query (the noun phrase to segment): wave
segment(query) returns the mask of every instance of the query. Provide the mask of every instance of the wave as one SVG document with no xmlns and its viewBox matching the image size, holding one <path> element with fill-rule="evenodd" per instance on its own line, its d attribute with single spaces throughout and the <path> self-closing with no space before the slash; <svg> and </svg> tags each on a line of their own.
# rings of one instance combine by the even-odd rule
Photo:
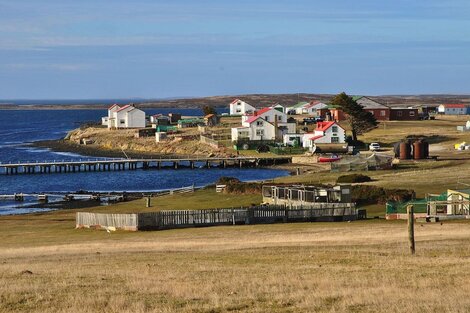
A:
<svg viewBox="0 0 470 313">
<path fill-rule="evenodd" d="M 82 158 L 85 156 L 76 153 L 68 152 L 57 152 L 49 151 L 52 153 L 58 155 L 72 157 L 82 157 Z"/>
</svg>

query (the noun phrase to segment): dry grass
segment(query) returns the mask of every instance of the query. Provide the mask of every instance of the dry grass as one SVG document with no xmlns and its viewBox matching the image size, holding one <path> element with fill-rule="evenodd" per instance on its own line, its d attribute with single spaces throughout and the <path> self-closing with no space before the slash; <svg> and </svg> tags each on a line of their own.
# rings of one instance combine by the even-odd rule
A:
<svg viewBox="0 0 470 313">
<path fill-rule="evenodd" d="M 100 231 L 78 230 L 73 232 L 111 237 L 118 236 L 119 240 L 102 240 L 69 244 L 65 242 L 47 246 L 38 245 L 26 249 L 21 246 L 3 249 L 0 259 L 0 276 L 3 283 L 0 287 L 0 311 L 29 312 L 236 312 L 469 312 L 470 300 L 466 295 L 470 276 L 470 229 L 467 223 L 427 224 L 417 228 L 417 256 L 408 256 L 406 240 L 406 224 L 398 222 L 370 222 L 268 225 L 206 228 L 142 233 L 114 233 L 110 235 Z"/>
</svg>

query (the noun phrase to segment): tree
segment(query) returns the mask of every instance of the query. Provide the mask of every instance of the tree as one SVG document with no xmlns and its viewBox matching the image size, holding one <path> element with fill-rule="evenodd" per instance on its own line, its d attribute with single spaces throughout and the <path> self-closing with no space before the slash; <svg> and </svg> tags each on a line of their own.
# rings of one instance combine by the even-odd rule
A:
<svg viewBox="0 0 470 313">
<path fill-rule="evenodd" d="M 337 106 L 346 114 L 348 121 L 350 125 L 352 136 L 353 141 L 357 141 L 357 136 L 365 133 L 377 127 L 377 121 L 372 113 L 367 111 L 351 97 L 346 94 L 347 93 L 342 92 L 334 97 L 330 104 Z"/>
<path fill-rule="evenodd" d="M 203 106 L 202 110 L 204 115 L 207 116 L 205 115 L 213 114 L 217 115 L 217 111 L 216 110 L 213 106 L 206 105 L 204 106 Z"/>
</svg>

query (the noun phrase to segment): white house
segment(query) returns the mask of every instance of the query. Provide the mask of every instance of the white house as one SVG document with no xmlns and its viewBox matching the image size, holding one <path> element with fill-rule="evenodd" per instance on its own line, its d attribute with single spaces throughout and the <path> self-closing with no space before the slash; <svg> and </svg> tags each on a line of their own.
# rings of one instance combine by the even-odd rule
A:
<svg viewBox="0 0 470 313">
<path fill-rule="evenodd" d="M 232 141 L 243 140 L 243 139 L 252 141 L 263 140 L 276 140 L 276 129 L 273 123 L 266 120 L 261 116 L 255 116 L 244 122 L 242 127 L 231 128 L 231 135 Z"/>
<path fill-rule="evenodd" d="M 166 116 L 162 114 L 155 114 L 150 116 L 150 123 L 153 124 L 160 125 L 158 124 L 169 125 L 170 123 L 170 117 Z"/>
<path fill-rule="evenodd" d="M 145 128 L 146 126 L 145 112 L 131 105 L 127 105 L 120 107 L 116 104 L 108 108 L 108 121 L 107 125 L 109 129 L 114 128 Z"/>
<path fill-rule="evenodd" d="M 300 102 L 291 107 L 287 108 L 286 112 L 299 115 L 303 114 L 316 115 L 318 109 L 326 108 L 328 105 L 319 101 L 313 100 L 314 101 L 306 102 Z"/>
<path fill-rule="evenodd" d="M 303 147 L 312 150 L 315 144 L 343 143 L 345 143 L 345 131 L 340 125 L 333 121 L 327 122 L 318 122 L 315 131 L 312 133 L 308 133 L 304 134 L 303 141 Z"/>
<path fill-rule="evenodd" d="M 287 133 L 283 135 L 283 144 L 287 146 L 303 146 L 303 140 L 304 134 L 302 133 Z"/>
<path fill-rule="evenodd" d="M 284 113 L 279 111 L 272 107 L 267 107 L 253 113 L 253 115 L 243 115 L 242 118 L 242 125 L 248 127 L 250 123 L 250 121 L 254 119 L 254 118 L 261 117 L 265 120 L 269 122 L 274 124 L 276 120 L 278 124 L 279 123 L 287 123 L 287 115 Z"/>
<path fill-rule="evenodd" d="M 254 107 L 247 103 L 239 99 L 234 99 L 230 104 L 230 115 L 242 115 L 247 114 L 249 115 L 254 113 L 256 109 Z"/>
<path fill-rule="evenodd" d="M 310 102 L 302 108 L 302 113 L 299 114 L 302 114 L 317 115 L 317 110 L 325 108 L 329 107 L 328 106 L 328 105 L 319 101 L 312 101 Z"/>
</svg>

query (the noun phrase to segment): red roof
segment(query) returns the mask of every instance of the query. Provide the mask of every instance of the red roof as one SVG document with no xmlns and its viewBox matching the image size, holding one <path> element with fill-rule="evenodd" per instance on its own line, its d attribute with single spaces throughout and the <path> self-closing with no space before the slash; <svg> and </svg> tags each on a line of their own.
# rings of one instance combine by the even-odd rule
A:
<svg viewBox="0 0 470 313">
<path fill-rule="evenodd" d="M 447 108 L 464 108 L 466 107 L 465 104 L 442 104 Z"/>
<path fill-rule="evenodd" d="M 126 105 L 117 110 L 117 112 L 124 110 L 132 106 L 130 105 Z"/>
<path fill-rule="evenodd" d="M 235 99 L 230 103 L 232 104 L 237 103 L 235 102 L 240 101 L 240 99 Z"/>
<path fill-rule="evenodd" d="M 260 116 L 254 116 L 252 117 L 245 121 L 245 122 L 250 124 L 259 119 L 261 119 L 265 122 L 271 124 L 273 124 L 268 121 L 267 121 Z"/>
<path fill-rule="evenodd" d="M 256 111 L 255 110 L 254 115 L 257 116 L 261 115 L 271 110 L 273 108 L 271 107 L 267 107 L 262 109 L 258 111 Z"/>
<path fill-rule="evenodd" d="M 333 121 L 330 121 L 326 122 L 317 122 L 317 125 L 316 130 L 321 131 L 325 131 L 329 128 L 335 124 L 337 124 Z"/>
<path fill-rule="evenodd" d="M 320 138 L 324 137 L 324 135 L 317 135 L 309 138 L 311 139 L 309 140 L 313 140 L 313 141 Z"/>
<path fill-rule="evenodd" d="M 118 104 L 113 104 L 112 106 L 107 109 L 110 110 L 116 106 L 120 107 L 119 106 Z"/>
</svg>

